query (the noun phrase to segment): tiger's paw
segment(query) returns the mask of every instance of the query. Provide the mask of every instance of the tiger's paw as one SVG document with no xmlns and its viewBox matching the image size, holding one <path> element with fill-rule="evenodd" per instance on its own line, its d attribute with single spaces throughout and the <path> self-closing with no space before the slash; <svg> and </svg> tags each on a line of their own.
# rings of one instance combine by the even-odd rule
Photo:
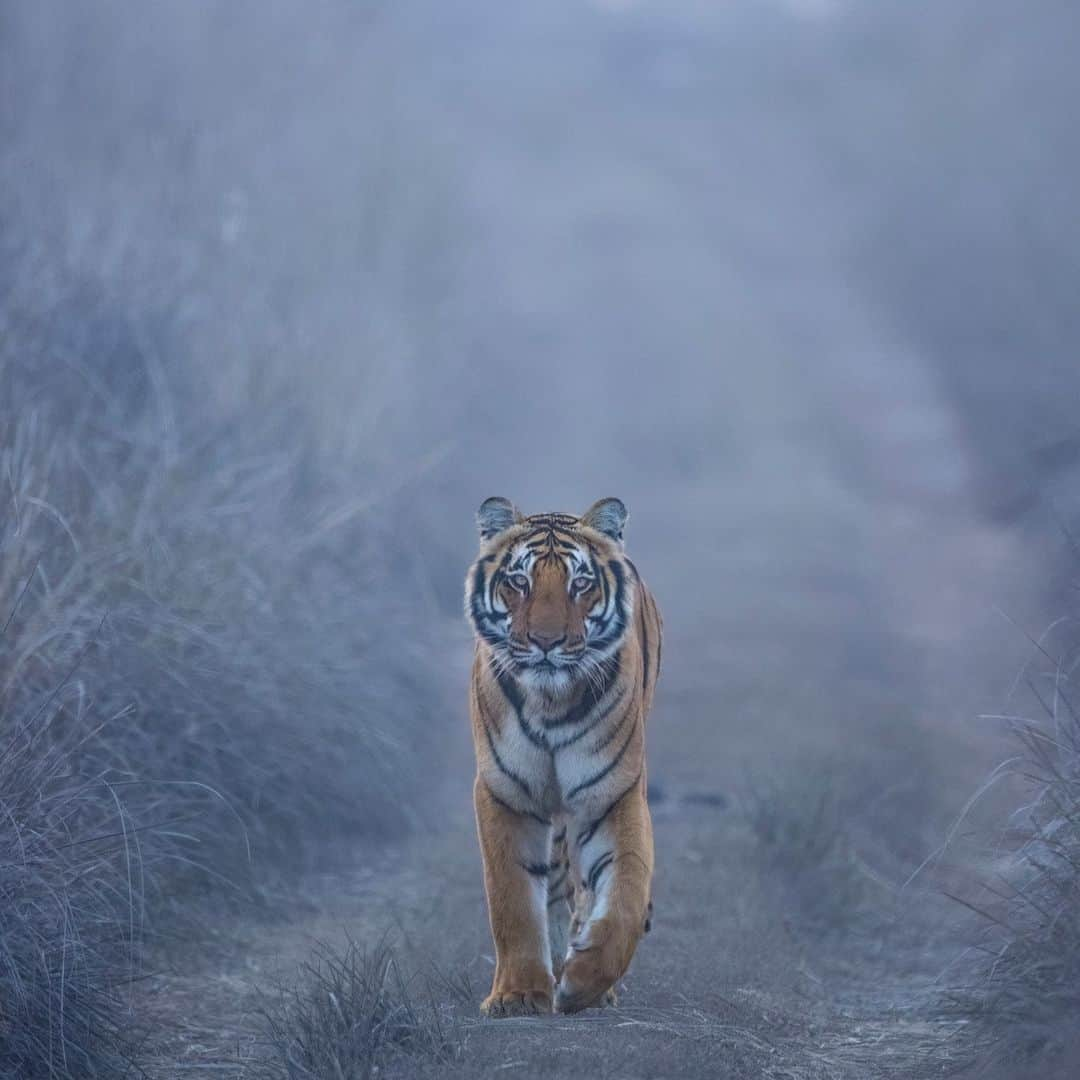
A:
<svg viewBox="0 0 1080 1080">
<path fill-rule="evenodd" d="M 591 1007 L 600 1008 L 617 1005 L 617 995 L 613 987 L 602 990 L 568 983 L 564 980 L 560 982 L 556 992 L 554 1006 L 556 1012 L 566 1014 L 579 1012 Z"/>
<path fill-rule="evenodd" d="M 493 991 L 480 1005 L 480 1013 L 487 1018 L 496 1019 L 521 1016 L 548 1015 L 552 1012 L 552 997 L 550 991 L 545 990 Z"/>
<path fill-rule="evenodd" d="M 554 1007 L 557 1012 L 572 1013 L 591 1007 L 616 1004 L 615 984 L 627 970 L 637 940 L 622 932 L 619 927 L 607 920 L 601 920 L 587 927 L 585 934 L 572 942 L 556 991 Z"/>
</svg>

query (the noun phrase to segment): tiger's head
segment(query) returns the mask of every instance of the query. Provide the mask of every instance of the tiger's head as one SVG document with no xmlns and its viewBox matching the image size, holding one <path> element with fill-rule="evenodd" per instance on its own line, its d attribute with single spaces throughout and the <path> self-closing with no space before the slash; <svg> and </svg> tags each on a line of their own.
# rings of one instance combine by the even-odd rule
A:
<svg viewBox="0 0 1080 1080">
<path fill-rule="evenodd" d="M 564 691 L 598 671 L 617 652 L 631 623 L 637 574 L 623 551 L 623 530 L 628 511 L 618 498 L 603 498 L 581 516 L 557 513 L 522 516 L 510 501 L 496 497 L 485 500 L 477 514 L 481 540 L 480 553 L 466 580 L 466 611 L 479 637 L 491 647 L 499 671 L 511 673 L 525 684 L 551 692 Z"/>
</svg>

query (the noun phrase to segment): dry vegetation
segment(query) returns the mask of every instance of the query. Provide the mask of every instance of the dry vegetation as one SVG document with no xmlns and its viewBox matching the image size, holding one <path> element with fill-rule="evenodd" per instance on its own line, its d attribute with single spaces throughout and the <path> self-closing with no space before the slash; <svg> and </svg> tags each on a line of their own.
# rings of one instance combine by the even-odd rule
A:
<svg viewBox="0 0 1080 1080">
<path fill-rule="evenodd" d="M 268 1077 L 284 1077 L 288 1080 L 369 1080 L 381 1070 L 431 1064 L 450 1059 L 461 1046 L 455 1020 L 437 998 L 447 988 L 405 973 L 389 940 L 385 938 L 367 950 L 350 941 L 343 952 L 323 944 L 315 947 L 312 959 L 301 966 L 298 985 L 281 989 L 278 998 L 265 1007 L 265 1022 L 273 1056 L 263 1067 Z"/>
<path fill-rule="evenodd" d="M 983 929 L 972 950 L 969 980 L 954 993 L 954 1012 L 971 1021 L 973 1044 L 980 1058 L 977 1071 L 998 1077 L 1063 1077 L 1075 1075 L 1080 1059 L 1077 1019 L 1080 1015 L 1080 716 L 1077 712 L 1075 623 L 1067 619 L 1040 641 L 1026 681 L 1036 718 L 1013 720 L 1018 753 L 1008 769 L 1028 797 L 1012 816 L 995 853 L 995 872 L 987 875 L 977 894 L 961 897 Z"/>
<path fill-rule="evenodd" d="M 417 715 L 428 693 L 412 660 L 425 645 L 417 614 L 387 607 L 371 583 L 390 572 L 370 520 L 325 522 L 346 496 L 333 482 L 307 483 L 305 453 L 281 412 L 189 425 L 199 413 L 194 390 L 131 346 L 123 358 L 60 360 L 53 339 L 37 338 L 10 317 L 0 352 L 1 459 L 5 504 L 0 533 L 0 840 L 3 902 L 0 941 L 0 1058 L 15 1075 L 107 1075 L 132 1020 L 119 1011 L 119 985 L 141 973 L 141 950 L 202 899 L 250 897 L 269 879 L 333 858 L 336 847 L 309 838 L 392 840 L 410 825 L 406 790 Z"/>
</svg>

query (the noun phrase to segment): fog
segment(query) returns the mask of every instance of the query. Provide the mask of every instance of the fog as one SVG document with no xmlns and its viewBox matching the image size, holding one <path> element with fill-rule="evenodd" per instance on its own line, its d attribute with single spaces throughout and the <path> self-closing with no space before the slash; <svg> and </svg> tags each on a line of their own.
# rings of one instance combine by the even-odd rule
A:
<svg viewBox="0 0 1080 1080">
<path fill-rule="evenodd" d="M 1000 731 L 974 718 L 1005 710 L 1034 636 L 1064 608 L 1072 557 L 1061 527 L 1080 520 L 1080 442 L 1076 430 L 1080 226 L 1072 207 L 1080 145 L 1074 114 L 1080 25 L 1066 0 L 1024 8 L 995 0 L 914 3 L 841 0 L 493 3 L 100 0 L 90 7 L 6 4 L 0 14 L 0 327 L 17 359 L 28 333 L 59 382 L 101 377 L 118 393 L 150 375 L 161 447 L 179 456 L 218 428 L 251 433 L 263 452 L 305 455 L 301 477 L 328 515 L 387 546 L 387 564 L 357 590 L 357 619 L 388 610 L 394 632 L 426 635 L 417 678 L 440 703 L 404 741 L 423 748 L 395 768 L 467 821 L 470 770 L 465 699 L 470 636 L 460 614 L 462 577 L 476 547 L 474 510 L 487 495 L 508 495 L 526 512 L 581 509 L 610 494 L 629 506 L 628 546 L 666 615 L 665 678 L 651 733 L 650 770 L 662 792 L 715 791 L 734 799 L 750 777 L 830 776 L 880 872 L 901 882 L 941 840 L 978 782 L 1004 753 Z M 349 619 L 351 570 L 341 554 L 335 618 Z M 269 490 L 290 528 L 308 504 Z M 202 447 L 208 471 L 231 467 L 228 445 Z M 872 807 L 865 801 L 892 782 L 904 791 Z"/>
</svg>

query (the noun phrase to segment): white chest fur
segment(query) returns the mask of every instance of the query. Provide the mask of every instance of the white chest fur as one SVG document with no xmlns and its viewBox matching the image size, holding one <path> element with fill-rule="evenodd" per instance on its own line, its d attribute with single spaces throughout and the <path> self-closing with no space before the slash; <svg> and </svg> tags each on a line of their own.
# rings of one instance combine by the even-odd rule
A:
<svg viewBox="0 0 1080 1080">
<path fill-rule="evenodd" d="M 490 759 L 484 776 L 496 794 L 512 805 L 548 819 L 564 814 L 576 817 L 609 802 L 616 787 L 624 781 L 619 759 L 633 733 L 631 712 L 635 703 L 627 699 L 626 690 L 614 687 L 588 709 L 572 710 L 558 704 L 526 697 L 517 707 L 509 702 L 496 729 L 488 729 Z"/>
</svg>

